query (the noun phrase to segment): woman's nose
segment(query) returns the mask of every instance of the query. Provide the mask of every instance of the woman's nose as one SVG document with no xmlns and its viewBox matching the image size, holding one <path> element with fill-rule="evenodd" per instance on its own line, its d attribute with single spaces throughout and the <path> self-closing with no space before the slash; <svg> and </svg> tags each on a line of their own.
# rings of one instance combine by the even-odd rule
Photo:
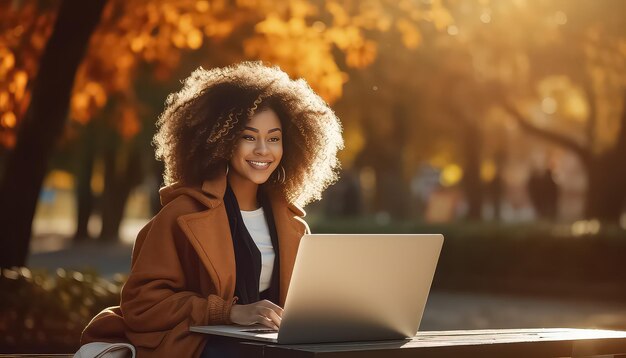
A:
<svg viewBox="0 0 626 358">
<path fill-rule="evenodd" d="M 267 153 L 268 151 L 267 143 L 264 142 L 266 141 L 256 141 L 257 145 L 255 147 L 255 153 L 261 155 L 263 155 Z"/>
</svg>

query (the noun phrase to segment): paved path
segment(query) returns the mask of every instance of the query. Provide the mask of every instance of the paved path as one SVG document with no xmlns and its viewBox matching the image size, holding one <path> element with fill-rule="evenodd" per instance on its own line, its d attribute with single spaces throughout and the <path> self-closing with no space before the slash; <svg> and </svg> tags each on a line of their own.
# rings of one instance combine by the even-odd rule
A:
<svg viewBox="0 0 626 358">
<path fill-rule="evenodd" d="M 534 297 L 505 296 L 475 293 L 433 291 L 430 295 L 421 326 L 421 330 L 487 329 L 485 328 L 527 328 L 554 327 L 626 329 L 626 304 L 551 299 Z M 95 242 L 88 242 L 73 246 L 65 239 L 48 237 L 46 242 L 47 250 L 41 242 L 34 242 L 37 248 L 28 261 L 31 268 L 45 268 L 53 271 L 58 267 L 79 269 L 94 266 L 102 274 L 109 277 L 118 272 L 128 272 L 132 247 L 128 242 L 102 245 Z"/>
<path fill-rule="evenodd" d="M 28 266 L 32 268 L 43 268 L 53 271 L 60 267 L 81 270 L 89 268 L 95 268 L 100 274 L 110 278 L 116 273 L 127 273 L 130 269 L 130 261 L 132 250 L 132 244 L 126 243 L 113 243 L 99 244 L 92 241 L 73 245 L 67 244 L 63 245 L 63 248 L 57 250 L 40 252 L 31 254 L 28 260 Z"/>
<path fill-rule="evenodd" d="M 430 295 L 420 329 L 425 330 L 483 329 L 500 328 L 597 328 L 626 330 L 626 304 L 552 299 L 532 297 L 525 297 L 471 293 L 433 291 Z"/>
</svg>

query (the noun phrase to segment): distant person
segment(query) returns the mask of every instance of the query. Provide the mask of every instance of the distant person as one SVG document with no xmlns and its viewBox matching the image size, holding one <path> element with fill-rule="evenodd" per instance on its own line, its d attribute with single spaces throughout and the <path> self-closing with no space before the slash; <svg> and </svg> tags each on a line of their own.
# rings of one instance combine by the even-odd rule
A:
<svg viewBox="0 0 626 358">
<path fill-rule="evenodd" d="M 497 170 L 493 178 L 489 183 L 487 188 L 489 196 L 491 199 L 493 210 L 493 219 L 496 221 L 500 221 L 501 217 L 502 200 L 503 196 L 504 188 L 505 187 L 503 178 L 501 174 L 500 170 Z"/>
<path fill-rule="evenodd" d="M 321 192 L 336 179 L 337 152 L 343 145 L 339 120 L 323 100 L 302 80 L 292 80 L 277 67 L 266 67 L 259 63 L 246 62 L 229 67 L 206 70 L 199 68 L 186 79 L 182 89 L 168 97 L 166 107 L 157 124 L 159 129 L 154 138 L 157 157 L 165 162 L 165 186 L 160 192 L 163 209 L 139 232 L 133 252 L 130 276 L 121 291 L 121 305 L 104 310 L 91 321 L 83 332 L 81 344 L 93 342 L 124 342 L 133 344 L 139 357 L 225 357 L 235 354 L 233 341 L 189 332 L 191 325 L 250 324 L 260 323 L 275 330 L 280 326 L 284 303 L 300 239 L 310 229 L 302 219 L 304 212 L 299 206 L 320 198 Z"/>
<path fill-rule="evenodd" d="M 552 170 L 548 168 L 542 173 L 537 172 L 533 173 L 527 184 L 529 196 L 538 218 L 545 220 L 556 220 L 558 209 L 558 184 L 554 181 Z"/>
</svg>

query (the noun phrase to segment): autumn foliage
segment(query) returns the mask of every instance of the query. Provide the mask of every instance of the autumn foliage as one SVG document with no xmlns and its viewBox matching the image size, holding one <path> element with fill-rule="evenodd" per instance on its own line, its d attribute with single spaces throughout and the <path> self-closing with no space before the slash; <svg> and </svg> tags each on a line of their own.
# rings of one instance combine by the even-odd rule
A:
<svg viewBox="0 0 626 358">
<path fill-rule="evenodd" d="M 507 165 L 529 153 L 527 134 L 533 142 L 574 155 L 586 177 L 586 208 L 583 216 L 617 222 L 623 210 L 626 191 L 620 183 L 626 180 L 626 171 L 620 164 L 626 154 L 626 119 L 624 103 L 626 88 L 626 39 L 621 13 L 626 10 L 621 2 L 569 0 L 462 1 L 456 0 L 297 0 L 278 2 L 268 0 L 134 1 L 108 0 L 85 56 L 78 69 L 71 96 L 66 137 L 85 135 L 80 131 L 98 118 L 125 144 L 124 151 L 110 156 L 134 158 L 125 164 L 142 162 L 139 154 L 130 155 L 133 139 L 150 132 L 157 113 L 144 113 L 140 83 L 170 83 L 187 75 L 180 72 L 188 64 L 213 66 L 258 59 L 280 66 L 294 77 L 302 77 L 338 111 L 345 127 L 346 149 L 340 156 L 345 168 L 366 173 L 359 178 L 375 187 L 370 212 L 391 212 L 393 216 L 407 214 L 410 195 L 410 181 L 424 164 L 441 169 L 443 186 L 460 185 L 469 204 L 468 217 L 480 220 L 486 183 L 506 176 Z M 9 153 L 16 143 L 16 131 L 27 110 L 43 49 L 50 35 L 61 0 L 45 3 L 29 0 L 0 3 L 0 154 Z M 120 182 L 129 176 L 119 175 Z"/>
<path fill-rule="evenodd" d="M 375 60 L 379 46 L 372 37 L 372 33 L 394 31 L 400 35 L 406 48 L 416 48 L 422 41 L 418 24 L 425 21 L 432 21 L 437 28 L 444 29 L 453 19 L 439 1 L 417 6 L 407 1 L 311 1 L 301 0 L 278 2 L 266 0 L 212 1 L 134 1 L 110 0 L 106 6 L 100 24 L 91 39 L 88 52 L 79 70 L 72 95 L 70 119 L 84 125 L 114 97 L 121 115 L 110 121 L 123 137 L 132 138 L 140 129 L 133 83 L 139 66 L 148 64 L 155 78 L 165 81 L 169 79 L 185 54 L 190 51 L 215 52 L 231 37 L 240 40 L 237 59 L 260 59 L 279 65 L 293 76 L 306 78 L 315 90 L 331 103 L 342 96 L 342 87 L 349 78 L 342 65 L 353 68 L 365 68 Z M 28 106 L 30 85 L 37 71 L 38 60 L 51 30 L 59 0 L 42 5 L 37 1 L 3 2 L 0 6 L 2 22 L 0 30 L 0 145 L 11 148 L 15 143 L 15 129 Z M 336 57 L 335 50 L 342 52 L 342 58 Z"/>
</svg>

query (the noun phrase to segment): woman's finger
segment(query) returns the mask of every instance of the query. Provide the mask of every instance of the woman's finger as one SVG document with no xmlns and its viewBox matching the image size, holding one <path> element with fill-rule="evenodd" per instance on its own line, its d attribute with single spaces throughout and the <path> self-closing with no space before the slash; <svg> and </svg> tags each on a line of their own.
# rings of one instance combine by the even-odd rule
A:
<svg viewBox="0 0 626 358">
<path fill-rule="evenodd" d="M 271 310 L 268 317 L 272 320 L 277 327 L 280 327 L 282 321 L 282 317 L 277 313 L 275 311 Z"/>
<path fill-rule="evenodd" d="M 273 310 L 269 308 L 265 307 L 261 308 L 261 314 L 269 319 L 279 328 L 282 321 L 282 318 Z"/>
<path fill-rule="evenodd" d="M 278 328 L 278 326 L 270 319 L 269 318 L 262 315 L 259 315 L 257 318 L 257 323 L 259 323 L 271 329 L 277 330 Z"/>
<path fill-rule="evenodd" d="M 272 310 L 280 317 L 282 317 L 283 313 L 283 309 L 279 306 L 275 304 L 268 300 L 259 301 L 261 302 L 259 303 L 264 307 L 266 307 Z"/>
</svg>

